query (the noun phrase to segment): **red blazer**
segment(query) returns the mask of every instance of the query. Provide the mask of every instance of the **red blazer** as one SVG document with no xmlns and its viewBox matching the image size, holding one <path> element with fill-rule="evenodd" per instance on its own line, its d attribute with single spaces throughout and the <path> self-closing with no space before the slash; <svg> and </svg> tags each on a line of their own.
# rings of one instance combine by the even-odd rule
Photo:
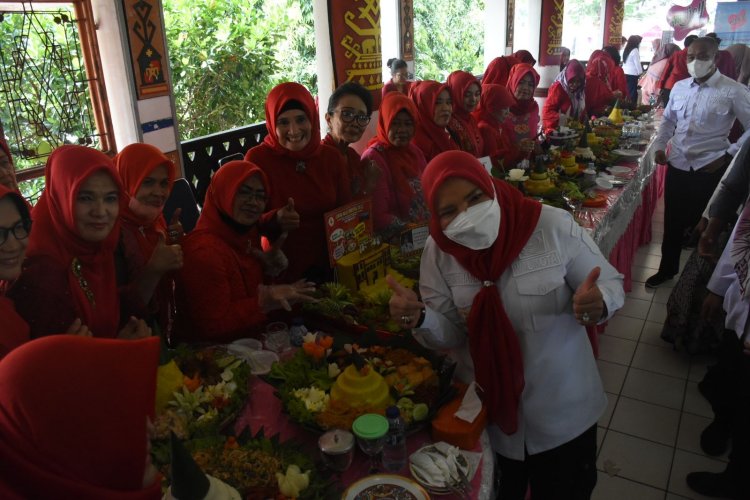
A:
<svg viewBox="0 0 750 500">
<path fill-rule="evenodd" d="M 258 288 L 263 282 L 263 271 L 260 263 L 252 254 L 238 252 L 217 235 L 207 231 L 189 234 L 183 241 L 184 265 L 178 274 L 176 293 L 178 313 L 176 332 L 180 339 L 220 341 L 229 341 L 256 333 L 259 327 L 264 324 L 266 317 L 259 305 Z"/>
<path fill-rule="evenodd" d="M 609 90 L 605 84 L 596 78 L 587 78 L 585 84 L 585 94 L 586 108 L 588 115 L 592 115 L 601 116 L 608 105 L 612 104 L 615 98 L 611 90 Z"/>
<path fill-rule="evenodd" d="M 16 312 L 13 302 L 0 294 L 0 316 L 2 323 L 2 329 L 0 329 L 0 360 L 11 351 L 29 340 L 29 328 L 27 323 Z"/>
</svg>

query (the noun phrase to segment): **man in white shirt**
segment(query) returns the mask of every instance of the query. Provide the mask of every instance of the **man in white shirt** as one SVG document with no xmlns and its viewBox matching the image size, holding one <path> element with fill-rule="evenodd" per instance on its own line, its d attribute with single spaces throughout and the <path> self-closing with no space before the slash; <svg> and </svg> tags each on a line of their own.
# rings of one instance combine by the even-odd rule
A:
<svg viewBox="0 0 750 500">
<path fill-rule="evenodd" d="M 715 39 L 705 37 L 695 40 L 688 48 L 687 62 L 691 77 L 677 82 L 671 92 L 655 142 L 655 162 L 668 165 L 665 189 L 665 214 L 661 261 L 658 272 L 646 280 L 646 287 L 656 288 L 679 272 L 679 260 L 684 232 L 697 224 L 706 205 L 730 161 L 750 134 L 750 90 L 720 73 L 715 66 L 718 49 Z M 727 138 L 735 118 L 739 120 L 746 131 L 735 144 L 730 144 Z M 664 153 L 668 142 L 672 145 L 668 156 Z"/>
</svg>

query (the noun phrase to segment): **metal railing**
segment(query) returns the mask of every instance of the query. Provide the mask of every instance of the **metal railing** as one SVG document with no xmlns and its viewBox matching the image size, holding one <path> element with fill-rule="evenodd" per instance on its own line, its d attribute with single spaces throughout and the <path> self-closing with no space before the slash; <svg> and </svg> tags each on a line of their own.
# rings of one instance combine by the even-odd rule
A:
<svg viewBox="0 0 750 500">
<path fill-rule="evenodd" d="M 224 131 L 181 142 L 183 168 L 185 177 L 194 188 L 196 200 L 202 204 L 211 177 L 218 168 L 221 160 L 234 155 L 244 155 L 251 148 L 261 143 L 267 134 L 265 121 L 255 124 Z"/>
</svg>

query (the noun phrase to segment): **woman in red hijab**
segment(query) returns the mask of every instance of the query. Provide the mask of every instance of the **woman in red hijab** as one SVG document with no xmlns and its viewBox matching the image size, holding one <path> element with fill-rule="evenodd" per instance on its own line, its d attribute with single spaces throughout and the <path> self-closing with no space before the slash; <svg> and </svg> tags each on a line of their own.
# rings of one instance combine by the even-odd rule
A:
<svg viewBox="0 0 750 500">
<path fill-rule="evenodd" d="M 128 283 L 149 307 L 149 311 L 161 330 L 168 338 L 174 317 L 174 279 L 169 273 L 181 268 L 183 260 L 182 249 L 177 242 L 182 236 L 182 231 L 176 211 L 169 229 L 162 213 L 176 176 L 175 165 L 156 146 L 136 143 L 126 147 L 115 157 L 114 162 L 124 189 L 127 206 L 123 208 L 120 218 L 122 232 L 118 252 L 122 255 Z"/>
<path fill-rule="evenodd" d="M 483 84 L 479 107 L 473 114 L 478 123 L 479 129 L 483 139 L 484 149 L 483 156 L 489 156 L 494 166 L 501 171 L 511 168 L 521 159 L 520 151 L 511 137 L 504 133 L 502 125 L 510 112 L 510 107 L 516 103 L 515 99 L 509 91 L 503 86 L 492 84 Z"/>
<path fill-rule="evenodd" d="M 522 62 L 514 56 L 502 56 L 494 59 L 489 63 L 482 77 L 482 84 L 496 84 L 506 86 L 511 67 Z"/>
<path fill-rule="evenodd" d="M 582 122 L 586 120 L 585 77 L 585 70 L 578 60 L 573 59 L 557 77 L 550 88 L 543 109 L 542 116 L 543 130 L 548 134 L 559 127 L 559 115 L 564 114 L 571 118 Z"/>
<path fill-rule="evenodd" d="M 82 322 L 96 337 L 114 337 L 119 335 L 125 337 L 138 337 L 150 334 L 150 330 L 140 318 L 145 315 L 145 308 L 139 297 L 125 291 L 120 296 L 116 277 L 114 252 L 120 235 L 118 218 L 122 196 L 122 188 L 116 171 L 110 159 L 100 152 L 83 146 L 66 145 L 57 149 L 49 156 L 45 171 L 45 190 L 31 213 L 35 229 L 30 237 L 24 271 L 8 293 L 14 301 L 18 312 L 29 324 L 32 338 L 68 331 L 71 325 Z M 130 319 L 121 331 L 121 317 L 125 320 Z"/>
<path fill-rule="evenodd" d="M 447 130 L 452 114 L 452 101 L 449 86 L 433 81 L 421 81 L 412 87 L 410 96 L 416 105 L 419 115 L 414 143 L 422 151 L 427 162 L 441 152 L 460 149 L 453 140 Z"/>
<path fill-rule="evenodd" d="M 448 126 L 448 131 L 461 150 L 478 157 L 482 156 L 483 149 L 482 138 L 475 119 L 471 114 L 476 108 L 480 101 L 481 89 L 478 80 L 470 73 L 463 71 L 454 71 L 448 76 L 447 83 L 450 90 L 453 107 L 453 113 Z"/>
<path fill-rule="evenodd" d="M 614 88 L 611 81 L 611 73 L 615 63 L 611 59 L 604 51 L 597 50 L 592 53 L 586 67 L 585 96 L 587 113 L 591 115 L 600 116 L 604 114 L 607 107 L 613 104 L 616 99 L 622 97 L 622 93 Z"/>
<path fill-rule="evenodd" d="M 0 496 L 6 500 L 36 498 L 73 498 L 81 500 L 157 500 L 161 498 L 160 475 L 150 462 L 147 423 L 154 415 L 157 368 L 159 357 L 159 341 L 157 337 L 135 341 L 95 339 L 59 335 L 28 342 L 0 361 L 0 453 Z"/>
<path fill-rule="evenodd" d="M 422 255 L 420 279 L 421 303 L 415 293 L 389 280 L 394 292 L 390 302 L 391 315 L 406 328 L 416 328 L 413 335 L 427 348 L 449 350 L 458 363 L 455 375 L 466 382 L 474 380 L 482 389 L 489 420 L 487 428 L 501 474 L 499 497 L 510 500 L 523 500 L 530 485 L 532 499 L 589 498 L 596 482 L 596 426 L 608 403 L 584 326 L 603 322 L 625 303 L 621 275 L 605 260 L 595 244 L 567 212 L 531 201 L 503 181 L 492 179 L 478 160 L 463 152 L 444 152 L 431 161 L 422 178 L 431 218 L 430 235 Z"/>
<path fill-rule="evenodd" d="M 520 63 L 524 63 L 533 66 L 536 64 L 536 60 L 530 52 L 522 49 L 515 52 L 513 55 Z"/>
<path fill-rule="evenodd" d="M 220 342 L 256 335 L 266 319 L 266 312 L 281 307 L 289 308 L 289 303 L 307 299 L 305 293 L 314 291 L 314 285 L 301 280 L 291 285 L 264 285 L 264 274 L 278 274 L 287 263 L 279 248 L 286 236 L 280 236 L 273 249 L 266 253 L 262 251 L 258 223 L 263 216 L 267 201 L 273 194 L 265 173 L 258 166 L 246 161 L 231 161 L 221 167 L 211 180 L 201 215 L 195 228 L 184 240 L 185 264 L 179 274 L 177 291 L 178 315 L 176 334 L 180 339 L 201 340 Z"/>
<path fill-rule="evenodd" d="M 11 190 L 18 191 L 18 187 L 12 158 L 9 147 L 6 141 L 3 137 L 0 137 L 0 185 L 4 186 Z"/>
<path fill-rule="evenodd" d="M 31 226 L 30 210 L 22 196 L 16 192 L 0 184 L 0 317 L 3 325 L 0 331 L 0 360 L 15 348 L 29 340 L 29 328 L 26 322 L 16 312 L 12 301 L 4 296 L 5 284 L 14 281 L 20 275 Z"/>
<path fill-rule="evenodd" d="M 511 70 L 507 84 L 507 87 L 516 99 L 515 105 L 510 108 L 510 113 L 504 123 L 504 133 L 518 143 L 521 150 L 527 153 L 534 149 L 535 140 L 539 131 L 539 107 L 534 97 L 534 92 L 540 80 L 538 73 L 528 64 L 521 63 L 514 66 Z"/>
<path fill-rule="evenodd" d="M 259 166 L 265 173 L 269 181 L 270 196 L 267 202 L 267 210 L 278 210 L 278 219 L 284 230 L 292 229 L 285 246 L 290 265 L 279 278 L 281 283 L 295 281 L 303 277 L 316 282 L 330 281 L 332 274 L 329 264 L 323 217 L 325 213 L 351 201 L 350 182 L 340 154 L 329 146 L 321 144 L 318 114 L 312 97 L 308 90 L 298 83 L 288 82 L 277 85 L 269 94 L 265 105 L 267 133 L 263 143 L 246 152 L 245 159 Z M 288 213 L 294 213 L 295 217 L 288 217 Z"/>
<path fill-rule="evenodd" d="M 409 98 L 399 93 L 388 93 L 382 102 L 378 119 L 377 135 L 371 140 L 369 148 L 363 153 L 363 159 L 373 160 L 381 168 L 381 175 L 373 195 L 373 219 L 375 231 L 391 236 L 397 233 L 409 223 L 425 222 L 429 215 L 426 210 L 419 178 L 426 164 L 424 156 L 419 148 L 412 143 L 418 119 L 418 113 L 415 105 Z"/>
</svg>

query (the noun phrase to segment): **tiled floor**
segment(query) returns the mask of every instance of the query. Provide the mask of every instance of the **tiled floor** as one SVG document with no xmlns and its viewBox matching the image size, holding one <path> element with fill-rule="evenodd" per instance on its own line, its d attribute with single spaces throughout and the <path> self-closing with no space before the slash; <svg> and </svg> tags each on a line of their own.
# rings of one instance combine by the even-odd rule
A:
<svg viewBox="0 0 750 500">
<path fill-rule="evenodd" d="M 600 336 L 599 368 L 609 399 L 609 407 L 599 422 L 598 483 L 593 500 L 653 500 L 701 499 L 708 498 L 691 492 L 684 479 L 688 472 L 699 470 L 722 471 L 726 464 L 726 456 L 716 459 L 702 454 L 699 443 L 700 432 L 711 421 L 712 409 L 697 390 L 697 382 L 703 377 L 706 367 L 712 360 L 705 357 L 691 357 L 685 352 L 677 352 L 659 337 L 666 314 L 666 303 L 676 280 L 656 290 L 646 289 L 643 281 L 658 269 L 663 222 L 663 206 L 661 202 L 653 217 L 654 242 L 639 249 L 633 268 L 633 290 L 628 294 L 625 305 L 609 323 L 605 334 Z M 690 253 L 683 251 L 683 262 Z"/>
</svg>

